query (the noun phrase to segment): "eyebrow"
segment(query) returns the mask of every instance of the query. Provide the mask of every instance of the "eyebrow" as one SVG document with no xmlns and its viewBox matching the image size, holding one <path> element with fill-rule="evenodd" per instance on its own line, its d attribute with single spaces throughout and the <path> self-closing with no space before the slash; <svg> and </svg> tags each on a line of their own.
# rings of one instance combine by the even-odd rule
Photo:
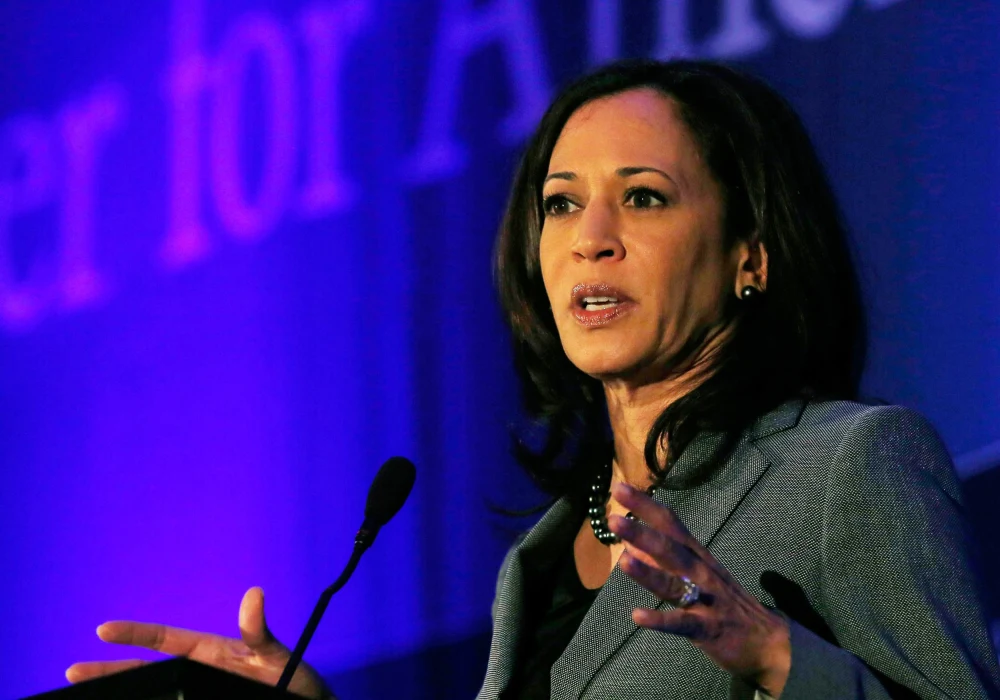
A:
<svg viewBox="0 0 1000 700">
<path fill-rule="evenodd" d="M 616 169 L 616 174 L 621 177 L 628 177 L 644 173 L 655 173 L 660 175 L 671 182 L 676 184 L 675 180 L 665 172 L 657 168 L 649 166 L 628 166 Z M 577 178 L 576 174 L 570 171 L 560 171 L 547 175 L 543 182 L 543 185 L 549 181 L 554 179 L 558 179 L 572 181 Z"/>
<path fill-rule="evenodd" d="M 560 179 L 570 181 L 577 179 L 575 173 L 568 171 L 561 171 L 547 175 L 543 182 L 543 185 L 551 180 L 556 179 Z"/>
</svg>

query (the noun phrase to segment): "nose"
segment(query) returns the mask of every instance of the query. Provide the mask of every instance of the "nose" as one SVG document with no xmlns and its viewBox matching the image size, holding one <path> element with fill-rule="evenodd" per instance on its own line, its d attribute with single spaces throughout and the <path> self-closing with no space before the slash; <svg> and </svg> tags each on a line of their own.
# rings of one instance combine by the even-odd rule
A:
<svg viewBox="0 0 1000 700">
<path fill-rule="evenodd" d="M 572 248 L 572 255 L 579 261 L 587 261 L 596 262 L 602 259 L 612 261 L 624 259 L 626 251 L 619 234 L 619 222 L 615 208 L 603 203 L 592 201 L 583 211 L 577 221 L 576 235 Z"/>
</svg>

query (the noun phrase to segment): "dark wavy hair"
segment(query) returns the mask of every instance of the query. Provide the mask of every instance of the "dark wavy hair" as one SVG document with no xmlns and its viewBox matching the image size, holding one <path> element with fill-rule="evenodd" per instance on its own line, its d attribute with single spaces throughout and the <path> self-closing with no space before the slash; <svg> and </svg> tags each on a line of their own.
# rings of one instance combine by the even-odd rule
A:
<svg viewBox="0 0 1000 700">
<path fill-rule="evenodd" d="M 513 336 L 514 358 L 534 439 L 516 434 L 515 451 L 518 460 L 541 487 L 552 495 L 570 494 L 590 480 L 580 474 L 612 456 L 605 397 L 600 383 L 571 364 L 562 348 L 541 277 L 538 245 L 543 221 L 542 186 L 553 148 L 567 119 L 586 102 L 636 88 L 651 88 L 672 99 L 723 195 L 725 238 L 730 245 L 740 240 L 763 245 L 768 254 L 767 290 L 754 301 L 742 301 L 733 294 L 724 312 L 734 329 L 712 358 L 707 378 L 661 413 L 649 432 L 644 457 L 656 484 L 666 488 L 684 488 L 709 476 L 718 459 L 682 482 L 670 477 L 670 468 L 701 430 L 723 434 L 721 457 L 733 449 L 742 431 L 761 415 L 789 398 L 856 398 L 866 345 L 864 312 L 858 280 L 838 205 L 810 139 L 792 107 L 763 81 L 730 67 L 710 62 L 681 60 L 668 62 L 630 61 L 608 65 L 574 82 L 561 93 L 547 111 L 519 164 L 495 249 L 495 284 Z M 687 357 L 696 352 L 700 338 L 688 343 Z"/>
</svg>

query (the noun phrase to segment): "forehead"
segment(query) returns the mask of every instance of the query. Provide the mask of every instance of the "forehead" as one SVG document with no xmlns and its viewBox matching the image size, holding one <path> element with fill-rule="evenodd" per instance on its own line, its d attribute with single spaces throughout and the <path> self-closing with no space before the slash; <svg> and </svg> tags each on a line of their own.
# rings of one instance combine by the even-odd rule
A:
<svg viewBox="0 0 1000 700">
<path fill-rule="evenodd" d="M 574 170 L 585 167 L 589 163 L 615 165 L 647 165 L 662 167 L 696 169 L 700 167 L 701 156 L 690 132 L 680 116 L 678 105 L 673 99 L 652 88 L 638 88 L 596 99 L 584 104 L 571 115 L 562 130 L 551 155 L 549 171 Z"/>
</svg>

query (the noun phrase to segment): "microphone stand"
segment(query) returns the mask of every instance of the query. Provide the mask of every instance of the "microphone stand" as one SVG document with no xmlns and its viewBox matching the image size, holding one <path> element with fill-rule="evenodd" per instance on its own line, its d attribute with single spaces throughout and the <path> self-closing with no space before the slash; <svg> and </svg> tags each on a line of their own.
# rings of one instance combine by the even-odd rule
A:
<svg viewBox="0 0 1000 700">
<path fill-rule="evenodd" d="M 276 686 L 279 691 L 286 691 L 294 673 L 302 659 L 306 648 L 315 632 L 324 613 L 333 595 L 343 587 L 356 569 L 362 555 L 372 544 L 378 532 L 378 528 L 370 528 L 363 524 L 355 536 L 354 548 L 348 562 L 335 582 L 323 591 L 288 661 Z"/>
</svg>

